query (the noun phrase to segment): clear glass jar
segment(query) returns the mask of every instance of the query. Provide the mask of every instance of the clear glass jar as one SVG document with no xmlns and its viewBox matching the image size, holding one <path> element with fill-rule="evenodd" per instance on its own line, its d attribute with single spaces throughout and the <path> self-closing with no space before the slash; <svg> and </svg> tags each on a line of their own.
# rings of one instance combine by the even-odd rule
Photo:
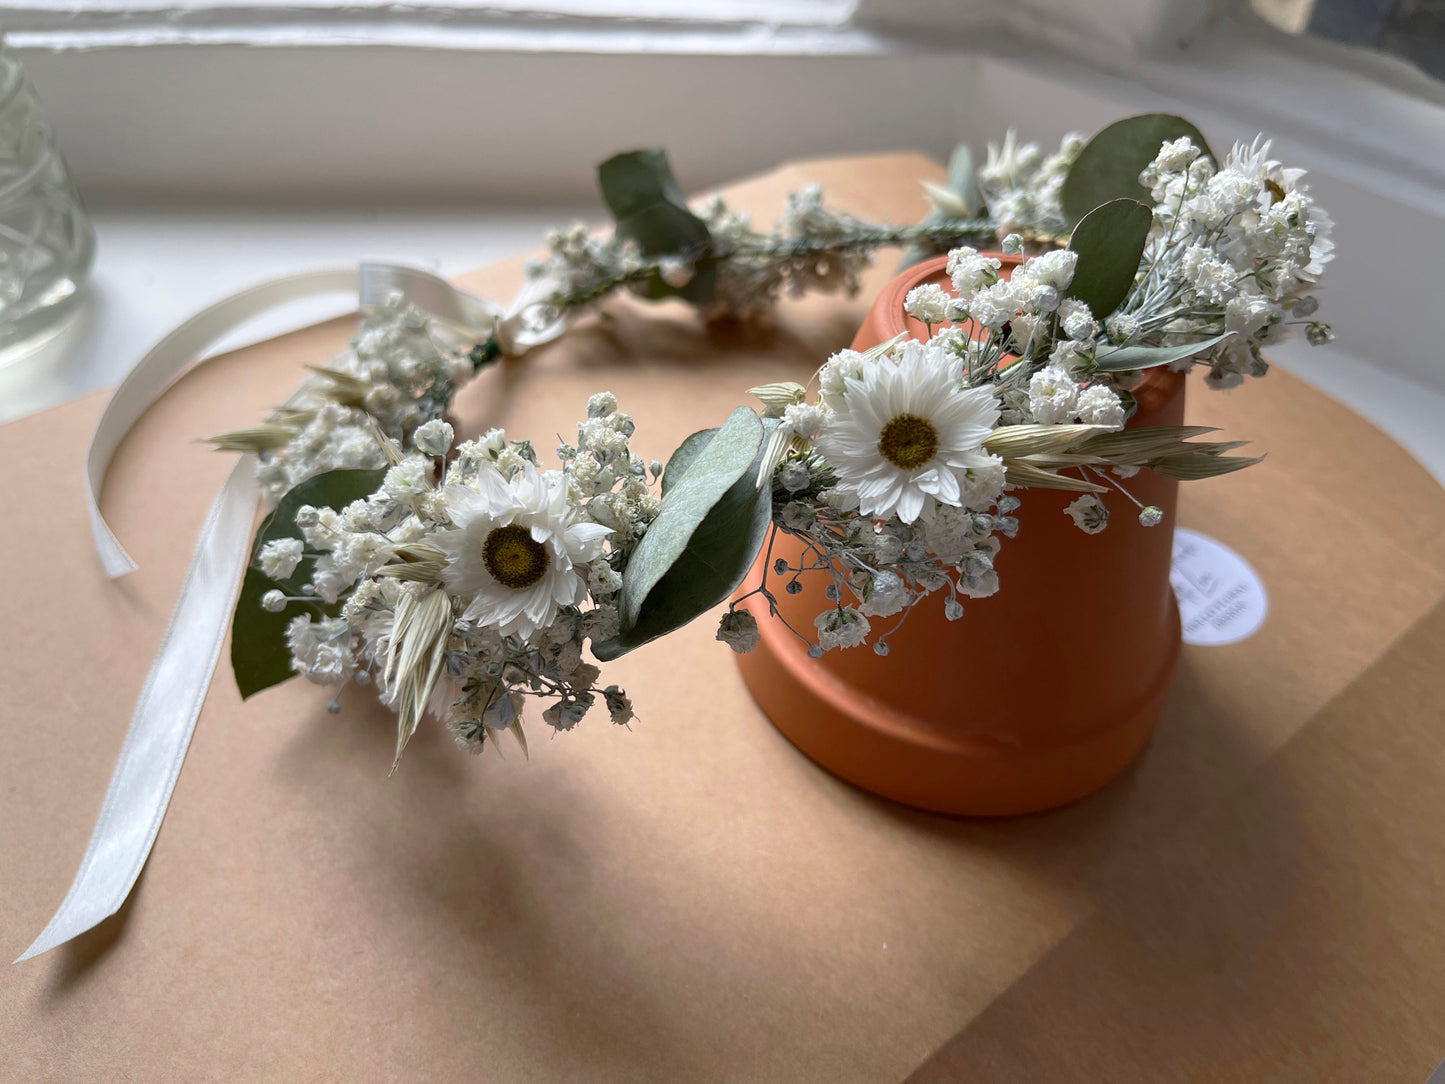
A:
<svg viewBox="0 0 1445 1084">
<path fill-rule="evenodd" d="M 59 321 L 71 310 L 94 256 L 94 232 L 53 139 L 51 128 L 23 66 L 8 44 L 0 40 L 0 354 L 11 355 L 54 330 Z"/>
</svg>

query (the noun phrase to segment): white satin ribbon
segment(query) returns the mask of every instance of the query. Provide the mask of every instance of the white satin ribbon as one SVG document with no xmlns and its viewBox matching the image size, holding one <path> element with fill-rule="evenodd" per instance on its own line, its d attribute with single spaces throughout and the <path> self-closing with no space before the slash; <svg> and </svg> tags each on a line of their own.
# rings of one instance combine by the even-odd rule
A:
<svg viewBox="0 0 1445 1084">
<path fill-rule="evenodd" d="M 137 880 L 157 836 L 217 662 L 239 586 L 247 564 L 258 493 L 253 455 L 242 455 L 210 507 L 168 627 L 139 698 L 97 821 L 78 871 L 60 908 L 17 963 L 55 947 L 90 929 L 120 909 Z M 108 576 L 118 578 L 136 567 L 101 515 L 96 498 L 115 449 L 139 417 L 222 336 L 274 306 L 325 293 L 357 290 L 362 309 L 381 304 L 397 292 L 463 334 L 485 336 L 500 320 L 523 349 L 559 335 L 560 321 L 544 329 L 531 329 L 526 318 L 534 301 L 522 298 L 505 317 L 498 305 L 465 293 L 423 270 L 367 263 L 360 268 L 306 273 L 269 281 L 226 298 L 190 318 L 162 339 L 127 375 L 104 410 L 87 453 L 86 476 L 93 539 Z"/>
<path fill-rule="evenodd" d="M 114 451 L 138 419 L 182 374 L 193 366 L 202 352 L 223 335 L 274 306 L 318 294 L 357 290 L 359 276 L 355 268 L 307 273 L 273 280 L 237 293 L 197 313 L 170 332 L 137 363 L 114 392 L 98 422 L 86 457 L 86 485 L 93 539 L 106 573 L 114 579 L 137 568 L 108 526 L 99 510 L 97 498 Z"/>
<path fill-rule="evenodd" d="M 40 935 L 15 962 L 21 962 L 57 946 L 94 927 L 122 907 L 152 848 L 187 750 L 225 635 L 227 614 L 234 601 L 240 573 L 246 567 L 258 493 L 254 456 L 241 455 L 214 501 L 198 537 L 192 561 L 174 611 L 137 704 L 90 841 L 66 898 Z"/>
</svg>

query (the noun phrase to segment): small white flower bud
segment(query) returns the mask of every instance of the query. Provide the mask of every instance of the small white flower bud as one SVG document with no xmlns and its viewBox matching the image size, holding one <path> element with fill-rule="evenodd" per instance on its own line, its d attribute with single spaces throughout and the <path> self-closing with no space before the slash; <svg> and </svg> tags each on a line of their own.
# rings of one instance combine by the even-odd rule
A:
<svg viewBox="0 0 1445 1084">
<path fill-rule="evenodd" d="M 811 480 L 810 473 L 805 463 L 797 459 L 786 462 L 779 471 L 779 480 L 784 489 L 791 493 L 795 493 L 807 488 Z"/>
<path fill-rule="evenodd" d="M 416 448 L 424 454 L 432 456 L 445 456 L 450 450 L 454 440 L 454 431 L 452 425 L 441 419 L 433 419 L 417 428 L 413 436 L 413 441 Z"/>
<path fill-rule="evenodd" d="M 292 576 L 303 555 L 303 544 L 301 539 L 293 538 L 284 538 L 271 541 L 262 546 L 258 562 L 264 575 L 274 580 L 287 580 Z M 303 506 L 303 510 L 311 506 Z"/>
<path fill-rule="evenodd" d="M 930 325 L 944 322 L 949 298 L 940 286 L 931 282 L 911 289 L 906 296 L 904 304 L 905 311 L 919 321 Z"/>
<path fill-rule="evenodd" d="M 750 652 L 759 642 L 760 637 L 756 620 L 748 610 L 732 610 L 722 615 L 715 639 L 727 644 L 735 653 L 744 654 Z"/>
</svg>

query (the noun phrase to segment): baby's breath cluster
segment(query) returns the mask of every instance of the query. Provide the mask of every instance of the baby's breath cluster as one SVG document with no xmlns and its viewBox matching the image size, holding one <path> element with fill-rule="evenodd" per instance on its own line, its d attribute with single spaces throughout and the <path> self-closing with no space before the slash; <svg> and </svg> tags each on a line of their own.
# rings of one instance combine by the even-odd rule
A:
<svg viewBox="0 0 1445 1084">
<path fill-rule="evenodd" d="M 1086 303 L 1067 295 L 1079 260 L 1076 252 L 1056 249 L 1026 259 L 1006 278 L 1000 275 L 1001 261 L 966 247 L 952 251 L 947 266 L 956 296 L 946 304 L 946 318 L 955 326 L 945 331 L 951 347 L 964 359 L 967 378 L 974 384 L 987 382 L 997 387 L 1004 422 L 1053 424 L 1075 421 L 1118 427 L 1125 421 L 1123 408 L 1108 376 L 1090 377 L 1099 325 Z"/>
<path fill-rule="evenodd" d="M 374 424 L 393 439 L 404 440 L 417 426 L 444 413 L 457 387 L 473 375 L 473 362 L 456 348 L 454 333 L 397 295 L 385 304 L 363 314 L 361 325 L 349 348 L 313 373 L 284 406 L 277 409 L 263 425 L 226 434 L 214 441 L 221 449 L 257 452 L 261 461 L 258 477 L 266 504 L 273 505 L 292 487 L 323 472 L 343 468 L 380 468 L 385 462 L 373 432 Z"/>
<path fill-rule="evenodd" d="M 620 285 L 642 280 L 650 266 L 636 241 L 616 233 L 596 234 L 578 222 L 565 230 L 552 230 L 545 236 L 547 254 L 526 264 L 526 273 L 539 297 L 540 319 L 555 318 L 567 309 L 595 302 Z"/>
<path fill-rule="evenodd" d="M 617 635 L 620 571 L 658 509 L 647 482 L 658 474 L 628 450 L 634 424 L 607 392 L 592 397 L 575 445 L 560 447 L 561 469 L 543 470 L 530 442 L 509 440 L 501 429 L 455 446 L 452 426 L 436 418 L 414 429 L 408 451 L 383 438 L 374 438 L 389 467 L 376 491 L 341 508 L 301 506 L 294 520 L 301 537 L 275 538 L 260 548 L 260 572 L 285 586 L 262 598 L 265 609 L 295 611 L 286 633 L 295 671 L 320 684 L 371 684 L 399 714 L 402 744 L 427 710 L 443 717 L 460 745 L 479 752 L 489 731 L 520 730 L 521 711 L 528 696 L 546 703 L 541 718 L 556 729 L 571 729 L 600 702 L 616 724 L 632 719 L 631 703 L 619 688 L 598 686 L 599 668 L 584 659 L 584 643 Z"/>
<path fill-rule="evenodd" d="M 645 290 L 654 276 L 673 289 L 682 290 L 705 269 L 711 281 L 710 296 L 703 306 L 707 317 L 745 319 L 757 316 L 784 295 L 794 297 L 810 292 L 857 292 L 859 272 L 871 263 L 871 250 L 890 241 L 887 231 L 826 207 L 820 186 L 814 185 L 788 195 L 786 207 L 773 232 L 755 231 L 749 216 L 733 211 L 720 196 L 710 199 L 696 210 L 709 235 L 705 245 L 659 258 L 644 257 L 636 241 L 616 234 L 596 235 L 580 224 L 548 235 L 546 256 L 528 264 L 527 272 L 538 300 L 532 318 L 543 323 L 597 302 L 619 286 Z"/>
<path fill-rule="evenodd" d="M 1085 136 L 1072 132 L 1064 137 L 1057 151 L 1046 155 L 1037 143 L 1020 143 L 1011 128 L 1001 144 L 988 143 L 986 163 L 978 172 L 978 183 L 990 213 L 997 220 L 1000 236 L 1022 229 L 1036 236 L 1066 233 L 1067 227 L 1060 204 L 1061 190 L 1069 169 L 1086 144 Z"/>
<path fill-rule="evenodd" d="M 1311 292 L 1333 255 L 1332 220 L 1310 195 L 1302 169 L 1288 168 L 1269 156 L 1270 142 L 1258 138 L 1250 145 L 1237 144 L 1219 165 L 1184 138 L 1165 144 L 1140 179 L 1154 199 L 1154 223 L 1134 291 L 1106 324 L 1107 342 L 1113 345 L 1179 343 L 1228 332 L 1232 335 L 1214 349 L 1179 363 L 1181 368 L 1207 364 L 1210 385 L 1227 389 L 1268 370 L 1260 349 L 1284 339 L 1295 327 L 1304 327 L 1309 343 L 1319 346 L 1333 338 L 1329 326 L 1312 319 L 1318 306 Z"/>
<path fill-rule="evenodd" d="M 729 255 L 719 265 L 716 293 L 709 309 L 710 315 L 744 319 L 758 315 L 782 296 L 799 297 L 810 292 L 858 292 L 860 272 L 871 263 L 870 248 L 856 243 L 867 227 L 856 218 L 827 208 L 818 184 L 788 195 L 785 210 L 772 234 L 755 233 L 747 216 L 733 212 L 720 197 L 712 199 L 700 211 L 720 251 Z"/>
<path fill-rule="evenodd" d="M 990 597 L 1000 586 L 992 564 L 1002 537 L 1013 537 L 1019 521 L 1010 514 L 1020 505 L 1018 499 L 986 488 L 968 498 L 973 507 L 933 502 L 910 523 L 895 514 L 881 520 L 857 514 L 828 462 L 814 453 L 793 453 L 785 461 L 773 479 L 775 530 L 802 541 L 804 559 L 795 565 L 782 558 L 767 561 L 761 583 L 751 591 L 775 603 L 773 583 L 782 582 L 787 593 L 802 591 L 802 575 L 821 574 L 828 578 L 827 597 L 835 604 L 817 615 L 812 630 L 792 630 L 808 642 L 815 658 L 830 650 L 861 645 L 874 633 L 873 620 L 892 619 L 873 644 L 877 654 L 888 654 L 888 635 L 901 625 L 915 605 L 933 592 L 944 594 L 943 608 L 950 621 L 964 616 L 963 598 Z M 735 603 L 721 619 L 717 638 L 742 654 L 752 649 L 758 640 L 756 618 Z"/>
<path fill-rule="evenodd" d="M 804 558 L 796 565 L 768 556 L 761 583 L 749 593 L 762 595 L 776 612 L 776 599 L 769 577 L 781 577 L 789 594 L 802 591 L 802 575 L 816 573 L 830 578 L 826 592 L 833 605 L 816 616 L 813 630 L 792 630 L 809 642 L 812 655 L 863 644 L 872 632 L 872 619 L 897 619 L 874 643 L 875 652 L 888 653 L 888 636 L 929 593 L 944 592 L 946 615 L 953 620 L 963 615 L 962 597 L 986 597 L 999 589 L 992 563 L 1002 537 L 1016 533 L 1018 498 L 1005 494 L 1007 462 L 985 446 L 999 425 L 1000 406 L 992 385 L 970 383 L 962 339 L 944 332 L 926 343 L 898 339 L 866 352 L 846 350 L 835 355 L 818 373 L 819 392 L 812 403 L 798 384 L 779 384 L 753 389 L 777 423 L 772 443 L 782 454 L 772 478 L 774 531 L 801 541 Z M 717 637 L 739 652 L 750 650 L 758 638 L 754 617 L 735 603 L 720 624 Z"/>
</svg>

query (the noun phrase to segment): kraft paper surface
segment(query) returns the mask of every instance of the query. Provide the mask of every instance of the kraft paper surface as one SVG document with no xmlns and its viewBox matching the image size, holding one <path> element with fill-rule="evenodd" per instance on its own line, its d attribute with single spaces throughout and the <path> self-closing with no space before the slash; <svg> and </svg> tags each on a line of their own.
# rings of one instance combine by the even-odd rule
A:
<svg viewBox="0 0 1445 1084">
<path fill-rule="evenodd" d="M 1141 762 L 1103 792 L 1056 813 L 1001 821 L 955 820 L 896 807 L 837 780 L 794 751 L 753 705 L 709 617 L 606 668 L 638 706 L 630 730 L 592 718 L 567 735 L 534 726 L 531 755 L 466 757 L 438 724 L 423 726 L 390 779 L 394 718 L 353 687 L 331 717 L 325 690 L 296 680 L 241 703 L 223 659 L 150 863 L 126 909 L 88 936 L 0 976 L 0 1075 L 13 1079 L 980 1080 L 1425 1080 L 1445 1051 L 1445 494 L 1404 451 L 1345 408 L 1278 371 L 1227 394 L 1191 386 L 1190 419 L 1255 441 L 1267 461 L 1238 475 L 1184 486 L 1179 520 L 1232 546 L 1259 572 L 1271 595 L 1270 618 L 1252 639 L 1223 647 L 1187 647 L 1163 721 Z M 251 423 L 345 341 L 355 322 L 342 319 L 237 352 L 187 377 L 145 416 L 116 458 L 101 503 L 140 571 L 112 584 L 92 553 L 78 463 L 105 396 L 84 399 L 0 428 L 8 525 L 1 543 L 7 616 L 1 628 L 0 929 L 12 959 L 44 925 L 73 876 L 207 505 L 230 465 L 196 438 Z M 692 430 L 719 423 L 755 383 L 801 377 L 848 340 L 897 260 L 884 253 L 859 297 L 788 301 L 771 329 L 706 329 L 684 306 L 619 302 L 557 343 L 480 376 L 456 401 L 462 433 L 500 424 L 544 448 L 572 432 L 590 392 L 609 388 L 638 420 L 638 454 L 663 458 Z M 873 220 L 915 222 L 927 211 L 917 180 L 943 173 L 925 158 L 903 155 L 794 165 L 728 190 L 732 202 L 770 223 L 788 190 L 818 179 L 834 204 Z M 506 300 L 520 281 L 520 261 L 463 278 L 464 286 Z"/>
</svg>

